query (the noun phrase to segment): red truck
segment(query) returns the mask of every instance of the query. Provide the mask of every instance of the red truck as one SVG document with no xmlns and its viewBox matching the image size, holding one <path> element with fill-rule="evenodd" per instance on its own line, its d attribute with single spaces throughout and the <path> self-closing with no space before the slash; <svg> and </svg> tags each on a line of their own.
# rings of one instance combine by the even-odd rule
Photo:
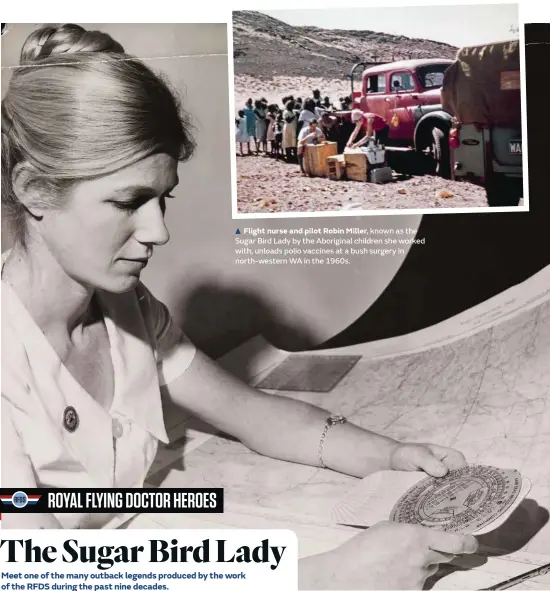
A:
<svg viewBox="0 0 550 591">
<path fill-rule="evenodd" d="M 445 72 L 454 61 L 445 59 L 424 59 L 399 61 L 367 67 L 364 63 L 355 64 L 349 76 L 351 80 L 352 108 L 374 113 L 384 118 L 390 129 L 387 145 L 391 156 L 392 147 L 429 155 L 435 172 L 448 179 L 451 174 L 449 151 L 449 135 L 453 117 L 441 107 L 441 90 Z M 351 111 L 342 111 L 335 114 L 342 119 L 343 135 L 351 134 Z M 355 71 L 362 67 L 361 88 L 357 92 L 354 88 Z"/>
</svg>

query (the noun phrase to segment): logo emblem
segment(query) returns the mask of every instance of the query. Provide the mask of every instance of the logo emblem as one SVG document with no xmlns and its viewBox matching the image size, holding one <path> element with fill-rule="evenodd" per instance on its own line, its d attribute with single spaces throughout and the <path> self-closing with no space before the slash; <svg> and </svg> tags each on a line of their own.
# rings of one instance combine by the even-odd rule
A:
<svg viewBox="0 0 550 591">
<path fill-rule="evenodd" d="M 34 505 L 38 502 L 42 495 L 28 495 L 22 491 L 18 491 L 10 495 L 0 495 L 0 499 L 4 505 L 11 505 L 17 508 L 23 508 L 29 505 Z"/>
<path fill-rule="evenodd" d="M 74 407 L 70 406 L 65 409 L 63 417 L 63 426 L 68 432 L 72 433 L 78 428 L 79 422 L 79 418 L 77 413 Z"/>
</svg>

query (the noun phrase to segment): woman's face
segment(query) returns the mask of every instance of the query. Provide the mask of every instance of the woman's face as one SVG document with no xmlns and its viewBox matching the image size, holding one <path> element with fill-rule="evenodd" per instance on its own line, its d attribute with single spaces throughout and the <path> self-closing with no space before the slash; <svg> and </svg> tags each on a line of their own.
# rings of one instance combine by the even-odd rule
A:
<svg viewBox="0 0 550 591">
<path fill-rule="evenodd" d="M 166 154 L 155 154 L 116 172 L 100 178 L 78 182 L 68 193 L 66 202 L 62 209 L 46 210 L 39 225 L 41 234 L 53 255 L 62 268 L 71 278 L 84 285 L 118 293 L 131 289 L 137 284 L 141 272 L 152 255 L 154 246 L 164 244 L 170 239 L 164 220 L 165 200 L 178 182 L 177 173 L 177 160 Z"/>
</svg>

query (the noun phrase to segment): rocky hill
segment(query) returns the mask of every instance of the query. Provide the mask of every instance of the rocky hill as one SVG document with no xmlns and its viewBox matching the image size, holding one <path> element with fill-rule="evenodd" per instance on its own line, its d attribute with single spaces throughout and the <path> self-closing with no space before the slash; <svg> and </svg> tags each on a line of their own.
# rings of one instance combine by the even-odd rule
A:
<svg viewBox="0 0 550 591">
<path fill-rule="evenodd" d="M 458 48 L 450 45 L 424 39 L 415 39 L 378 32 L 366 31 L 323 29 L 315 27 L 295 27 L 257 11 L 235 11 L 233 15 L 233 34 L 235 75 L 267 80 L 279 76 L 291 77 L 295 76 L 320 77 L 331 79 L 344 79 L 356 62 L 386 62 L 402 59 L 442 58 L 454 59 Z"/>
</svg>

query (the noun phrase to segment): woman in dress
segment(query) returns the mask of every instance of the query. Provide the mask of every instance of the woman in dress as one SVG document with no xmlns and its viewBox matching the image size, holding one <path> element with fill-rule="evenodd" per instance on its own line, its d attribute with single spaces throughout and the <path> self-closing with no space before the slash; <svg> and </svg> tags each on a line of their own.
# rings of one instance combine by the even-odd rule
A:
<svg viewBox="0 0 550 591">
<path fill-rule="evenodd" d="M 290 99 L 285 105 L 285 109 L 283 113 L 283 118 L 284 124 L 283 129 L 282 148 L 287 162 L 297 158 L 296 149 L 297 151 L 297 126 L 298 114 L 295 110 L 295 103 Z"/>
<path fill-rule="evenodd" d="M 248 129 L 245 111 L 241 109 L 238 113 L 238 117 L 236 120 L 236 143 L 238 143 L 240 147 L 240 152 L 241 156 L 244 155 L 243 149 L 243 145 L 246 144 L 248 148 L 248 154 L 251 155 L 250 142 L 250 137 L 248 134 Z"/>
<path fill-rule="evenodd" d="M 253 102 L 252 98 L 249 98 L 246 103 L 244 111 L 245 113 L 247 127 L 246 131 L 249 138 L 254 140 L 255 146 L 256 153 L 258 149 L 257 145 L 257 141 L 255 136 L 256 126 L 256 117 L 254 113 L 254 109 Z"/>
<path fill-rule="evenodd" d="M 28 37 L 21 54 L 22 69 L 16 67 L 2 103 L 2 200 L 15 230 L 15 245 L 2 259 L 2 486 L 9 488 L 141 488 L 155 456 L 159 440 L 168 442 L 163 412 L 163 399 L 204 420 L 260 454 L 362 477 L 380 469 L 421 470 L 438 477 L 466 463 L 460 452 L 430 444 L 405 444 L 360 428 L 316 406 L 258 391 L 225 372 L 191 343 L 172 320 L 167 308 L 140 282 L 141 273 L 156 248 L 169 242 L 164 216 L 171 193 L 178 182 L 178 163 L 189 159 L 195 146 L 186 116 L 168 85 L 140 61 L 127 55 L 109 35 L 72 25 L 40 28 Z M 475 551 L 475 539 L 396 523 L 375 525 L 334 550 L 299 561 L 300 588 L 375 588 L 379 584 L 417 587 L 454 554 Z M 86 528 L 116 527 L 129 516 L 117 514 L 18 514 L 3 514 L 2 528 Z"/>
<path fill-rule="evenodd" d="M 259 153 L 262 149 L 265 153 L 267 150 L 266 140 L 267 132 L 267 122 L 266 118 L 267 114 L 267 109 L 265 103 L 258 99 L 255 103 L 254 114 L 256 119 L 255 126 L 256 152 Z"/>
</svg>

